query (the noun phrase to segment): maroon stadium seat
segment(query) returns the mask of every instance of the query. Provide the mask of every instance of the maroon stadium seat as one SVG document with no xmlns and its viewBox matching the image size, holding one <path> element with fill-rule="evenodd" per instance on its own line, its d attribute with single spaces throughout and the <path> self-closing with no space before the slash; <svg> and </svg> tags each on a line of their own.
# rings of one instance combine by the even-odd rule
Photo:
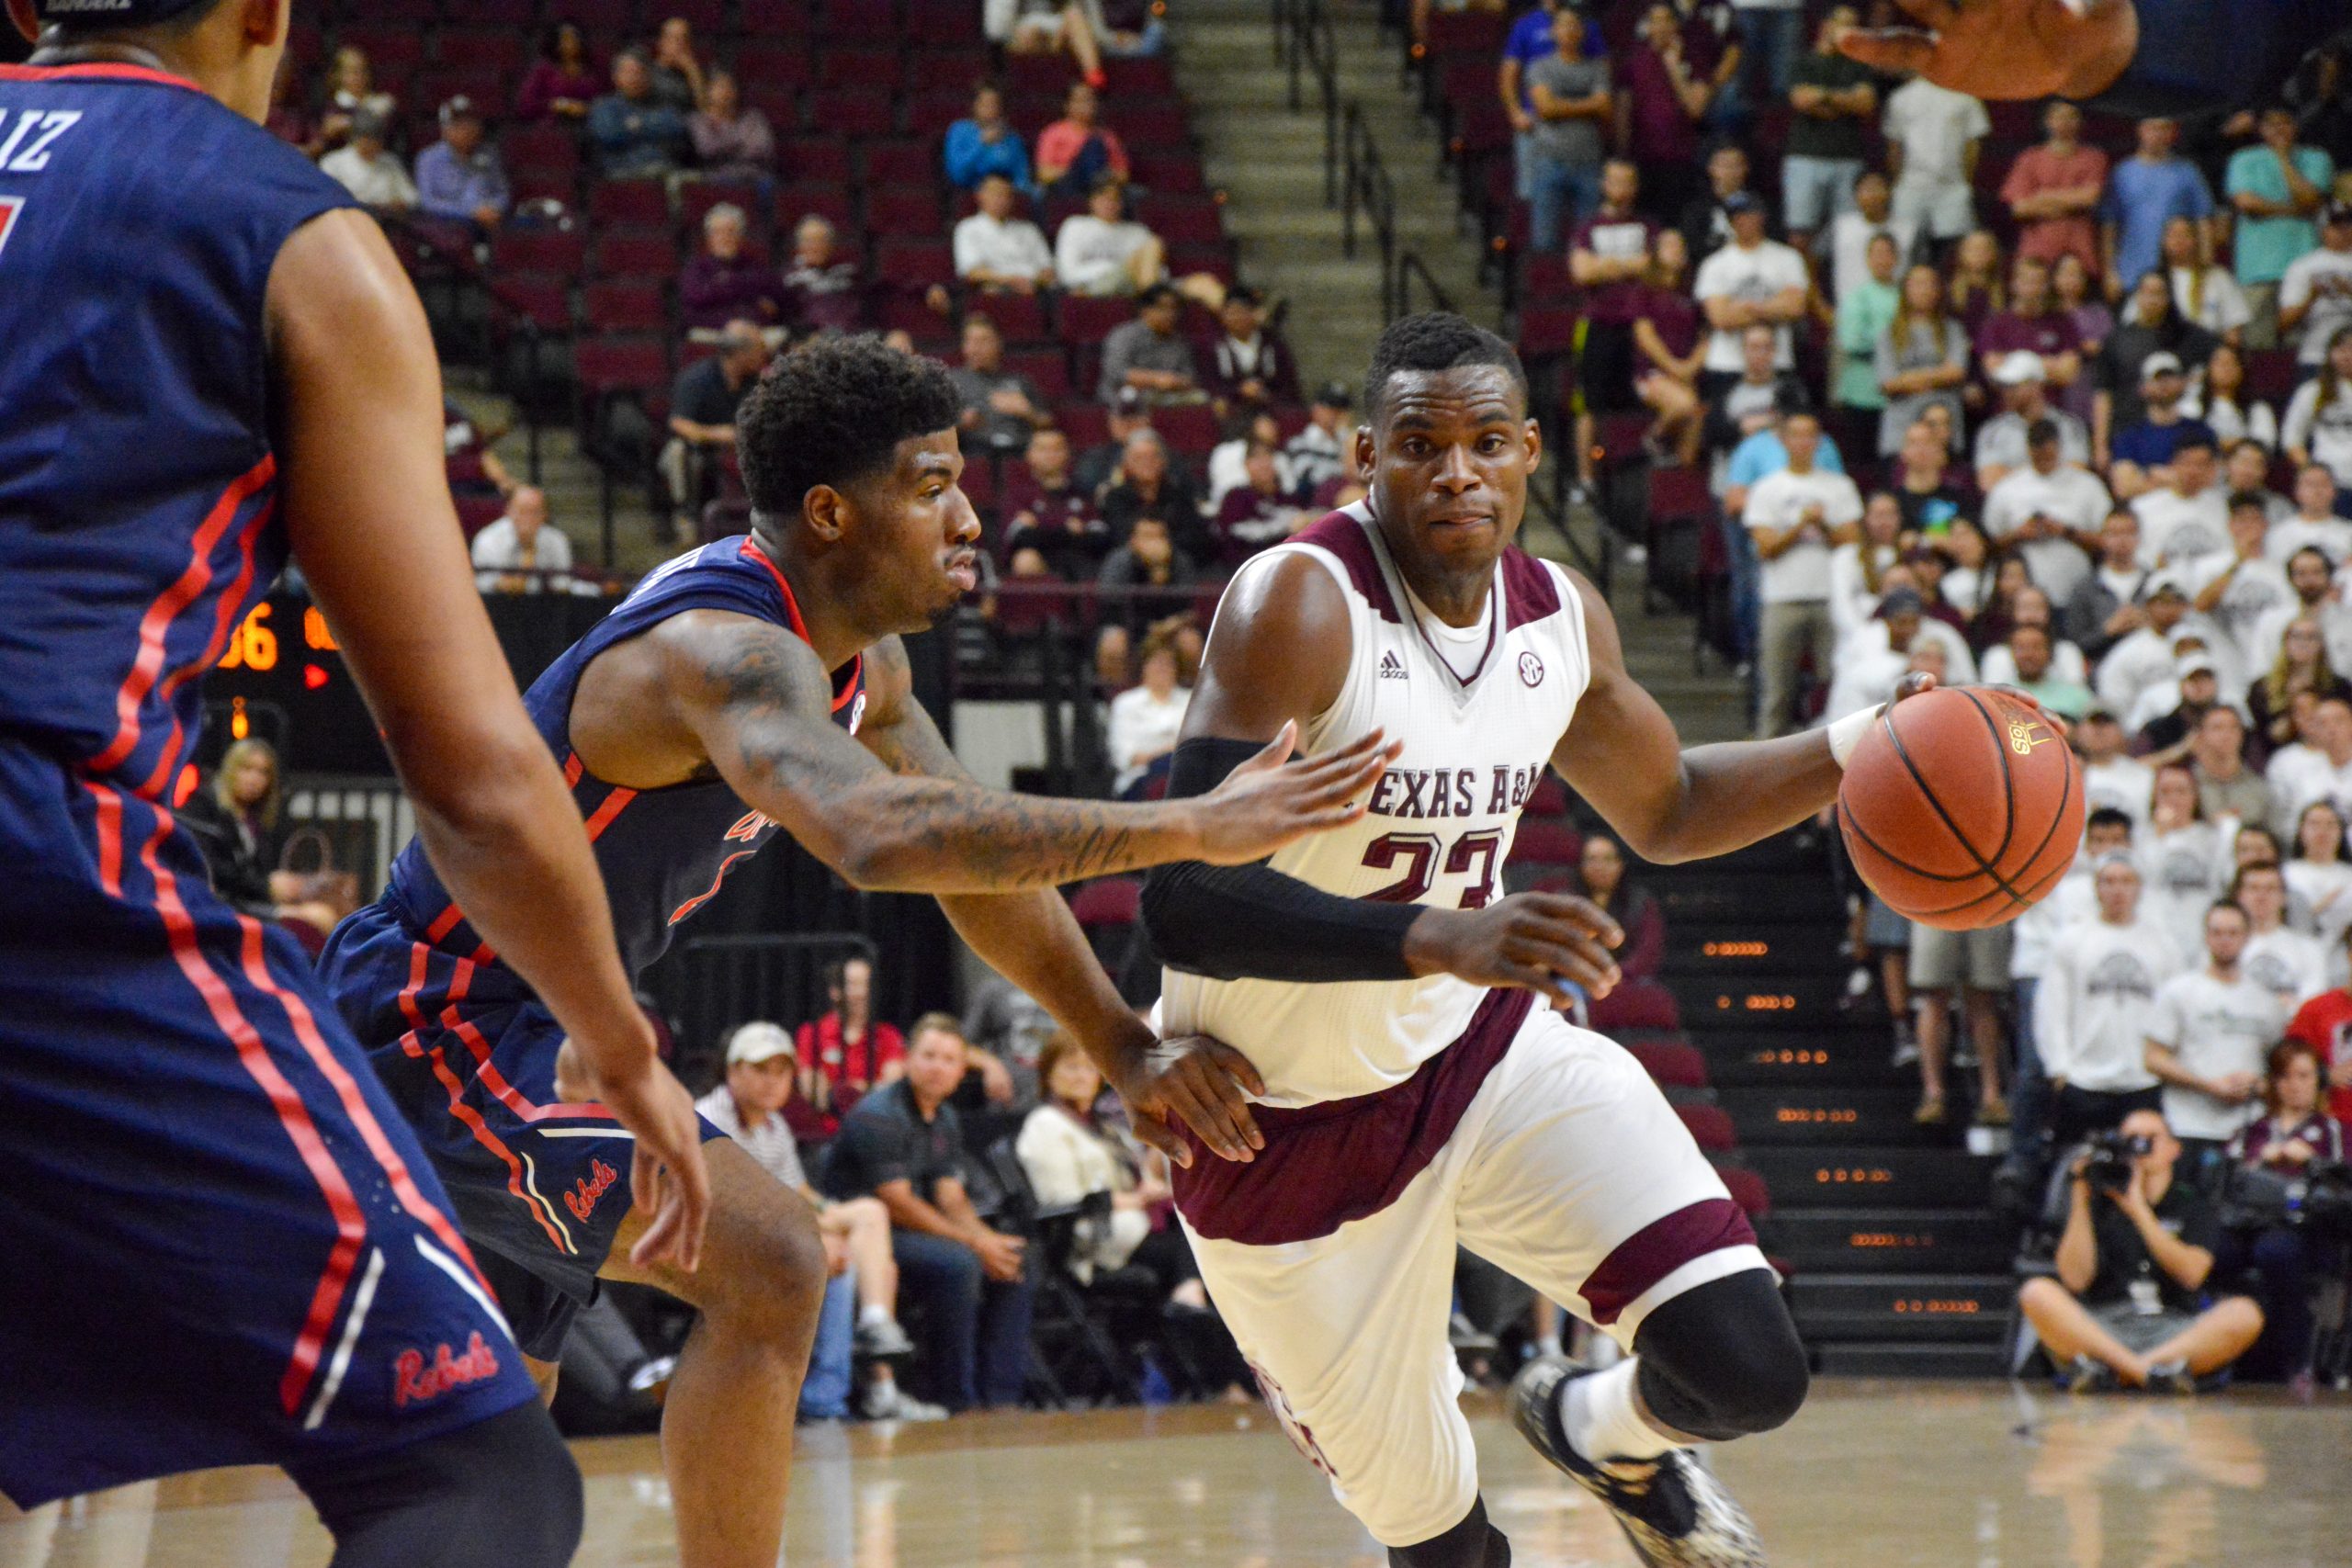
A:
<svg viewBox="0 0 2352 1568">
<path fill-rule="evenodd" d="M 1183 149 L 1193 145 L 1187 112 L 1181 102 L 1141 104 L 1121 103 L 1114 100 L 1105 114 L 1125 146 L 1136 148 Z"/>
<path fill-rule="evenodd" d="M 1198 196 L 1207 193 L 1205 175 L 1197 155 L 1188 151 L 1158 150 L 1149 152 L 1136 151 L 1131 158 L 1135 184 L 1154 196 Z"/>
<path fill-rule="evenodd" d="M 1729 1114 L 1713 1104 L 1682 1102 L 1672 1107 L 1702 1150 L 1710 1153 L 1728 1152 L 1738 1146 L 1736 1130 Z"/>
<path fill-rule="evenodd" d="M 1511 865 L 1577 865 L 1582 849 L 1582 835 L 1562 818 L 1523 818 L 1519 824 L 1510 858 Z"/>
<path fill-rule="evenodd" d="M 666 229 L 660 231 L 618 231 L 603 234 L 593 243 L 590 253 L 590 275 L 596 276 L 669 278 L 681 268 L 674 240 Z"/>
<path fill-rule="evenodd" d="M 903 79 L 906 86 L 915 93 L 954 93 L 967 108 L 977 83 L 985 72 L 984 64 L 965 49 L 920 50 L 910 55 L 905 62 Z"/>
<path fill-rule="evenodd" d="M 900 85 L 903 68 L 896 50 L 867 48 L 829 48 L 820 51 L 816 60 L 815 80 L 830 85 L 879 88 L 895 93 Z"/>
<path fill-rule="evenodd" d="M 809 96 L 808 121 L 812 130 L 823 134 L 860 139 L 891 136 L 895 133 L 895 99 L 891 89 L 865 86 L 821 88 Z"/>
<path fill-rule="evenodd" d="M 849 143 L 834 134 L 817 134 L 794 141 L 786 156 L 786 166 L 794 181 L 847 186 L 854 179 Z"/>
<path fill-rule="evenodd" d="M 936 193 L 926 187 L 912 188 L 899 186 L 868 189 L 865 200 L 865 229 L 874 236 L 903 236 L 935 238 L 946 231 Z"/>
<path fill-rule="evenodd" d="M 574 346 L 575 376 L 583 393 L 597 396 L 642 391 L 665 386 L 671 376 L 668 344 L 659 338 L 642 335 L 584 335 Z"/>
<path fill-rule="evenodd" d="M 496 495 L 485 496 L 460 496 L 453 498 L 462 532 L 469 542 L 484 528 L 503 516 L 506 503 L 504 498 Z"/>
<path fill-rule="evenodd" d="M 986 517 L 993 518 L 999 498 L 997 470 L 994 462 L 981 456 L 967 461 L 959 485 L 973 507 Z"/>
<path fill-rule="evenodd" d="M 1219 246 L 1226 242 L 1221 207 L 1212 200 L 1196 197 L 1150 201 L 1141 215 L 1147 224 L 1170 249 L 1190 245 Z"/>
<path fill-rule="evenodd" d="M 464 14 L 469 20 L 479 26 L 529 29 L 536 27 L 540 16 L 539 0 L 462 0 Z"/>
<path fill-rule="evenodd" d="M 1476 55 L 1492 73 L 1491 60 L 1499 54 L 1511 24 L 1500 12 L 1476 11 L 1443 11 L 1433 8 L 1427 18 L 1424 45 L 1428 58 L 1436 59 L 1463 55 Z"/>
<path fill-rule="evenodd" d="M 1097 345 L 1112 331 L 1135 316 L 1134 303 L 1124 299 L 1070 296 L 1061 299 L 1058 310 L 1060 334 L 1065 342 Z"/>
<path fill-rule="evenodd" d="M 775 212 L 779 253 L 789 253 L 794 230 L 806 216 L 820 216 L 832 222 L 846 242 L 854 242 L 862 231 L 854 218 L 845 183 L 802 183 L 781 187 L 776 195 Z"/>
<path fill-rule="evenodd" d="M 591 39 L 610 47 L 614 41 L 630 37 L 637 29 L 641 17 L 638 0 L 553 0 L 548 7 L 548 19 L 574 21 Z"/>
<path fill-rule="evenodd" d="M 927 141 L 901 139 L 868 143 L 864 148 L 864 178 L 867 185 L 936 187 L 945 183 L 940 149 Z"/>
<path fill-rule="evenodd" d="M 526 321 L 546 334 L 561 335 L 571 333 L 573 320 L 570 275 L 520 273 L 494 277 L 490 286 L 492 296 L 518 324 Z"/>
<path fill-rule="evenodd" d="M 581 320 L 584 331 L 601 333 L 668 333 L 672 327 L 667 294 L 661 284 L 627 278 L 607 278 L 586 284 L 582 289 Z"/>
<path fill-rule="evenodd" d="M 1197 459 L 1205 457 L 1216 446 L 1221 434 L 1214 410 L 1205 403 L 1170 406 L 1153 411 L 1152 424 L 1172 450 L 1182 456 Z"/>
<path fill-rule="evenodd" d="M 1008 350 L 1005 359 L 1006 369 L 1027 378 L 1037 389 L 1041 399 L 1048 404 L 1061 402 L 1071 396 L 1067 363 L 1059 347 Z"/>
<path fill-rule="evenodd" d="M 806 43 L 785 43 L 764 39 L 747 40 L 736 50 L 734 66 L 747 101 L 753 101 L 754 92 L 789 91 L 806 86 L 812 79 L 812 55 Z M 791 124 L 798 123 L 797 109 L 788 118 Z"/>
<path fill-rule="evenodd" d="M 733 204 L 745 213 L 752 236 L 763 240 L 773 222 L 772 209 L 758 185 L 720 181 L 694 181 L 680 187 L 678 223 L 690 243 L 697 242 L 703 220 L 711 209 L 723 203 Z"/>
<path fill-rule="evenodd" d="M 956 326 L 948 316 L 932 309 L 922 293 L 890 290 L 884 293 L 880 301 L 879 326 L 882 331 L 903 330 L 914 340 L 918 351 L 952 363 L 956 357 Z"/>
<path fill-rule="evenodd" d="M 888 284 L 904 291 L 919 294 L 934 286 L 952 287 L 955 281 L 952 249 L 948 240 L 908 233 L 877 237 L 875 249 L 876 274 Z"/>
<path fill-rule="evenodd" d="M 574 231 L 545 228 L 503 228 L 492 243 L 491 266 L 492 273 L 529 273 L 573 276 L 583 270 L 587 247 L 582 236 Z"/>
<path fill-rule="evenodd" d="M 809 0 L 737 0 L 740 29 L 746 34 L 798 37 L 808 35 L 815 25 Z"/>
<path fill-rule="evenodd" d="M 335 41 L 338 47 L 357 47 L 366 52 L 379 85 L 388 85 L 394 81 L 405 82 L 424 62 L 424 33 L 415 28 L 379 23 L 349 25 L 336 28 Z"/>
<path fill-rule="evenodd" d="M 2245 355 L 2246 377 L 2243 395 L 2249 399 L 2262 399 L 2282 407 L 2294 392 L 2301 371 L 2294 348 L 2249 350 Z"/>
<path fill-rule="evenodd" d="M 722 31 L 727 26 L 727 0 L 659 0 L 647 7 L 646 21 L 650 29 L 658 18 L 683 17 L 694 27 L 699 44 L 707 47 L 713 36 Z M 466 4 L 469 0 L 453 0 L 453 4 Z"/>
<path fill-rule="evenodd" d="M 866 41 L 884 45 L 895 43 L 899 33 L 895 0 L 817 0 L 815 10 L 815 31 L 831 42 Z"/>
<path fill-rule="evenodd" d="M 998 294 L 972 299 L 968 309 L 991 317 L 1008 344 L 1050 344 L 1054 341 L 1042 297 L 1033 295 Z M 1058 357 L 1060 350 L 1056 346 L 1049 351 Z"/>
<path fill-rule="evenodd" d="M 1523 809 L 1527 817 L 1562 817 L 1567 815 L 1569 805 L 1566 788 L 1556 776 L 1546 770 L 1540 777 Z"/>
<path fill-rule="evenodd" d="M 947 87 L 917 94 L 903 100 L 903 129 L 909 134 L 934 143 L 953 125 L 968 115 L 971 95 L 967 88 Z"/>
<path fill-rule="evenodd" d="M 1115 876 L 1098 879 L 1078 889 L 1069 898 L 1071 912 L 1083 928 L 1134 926 L 1140 917 L 1141 879 L 1130 876 Z"/>
<path fill-rule="evenodd" d="M 435 58 L 446 66 L 460 66 L 496 73 L 516 82 L 526 73 L 533 42 L 526 33 L 514 28 L 468 26 L 442 28 L 435 39 Z M 506 95 L 500 93 L 494 101 L 502 102 Z"/>
<path fill-rule="evenodd" d="M 1771 1207 L 1769 1185 L 1760 1174 L 1747 1168 L 1718 1166 L 1717 1169 L 1730 1197 L 1752 1221 L 1769 1216 Z"/>
<path fill-rule="evenodd" d="M 1025 97 L 1052 96 L 1057 107 L 1079 74 L 1070 60 L 1058 53 L 1018 55 L 1008 58 L 1003 78 L 1009 94 Z"/>
<path fill-rule="evenodd" d="M 1688 1043 L 1669 1042 L 1636 1042 L 1626 1046 L 1657 1083 L 1664 1087 L 1704 1089 L 1709 1081 L 1703 1054 Z"/>
<path fill-rule="evenodd" d="M 1173 96 L 1178 92 L 1170 61 L 1164 56 L 1106 59 L 1103 63 L 1108 81 L 1107 95 L 1113 102 L 1149 96 Z"/>
<path fill-rule="evenodd" d="M 1055 423 L 1067 434 L 1074 452 L 1080 453 L 1106 443 L 1109 437 L 1108 412 L 1099 402 L 1083 398 L 1058 404 L 1054 411 Z"/>
<path fill-rule="evenodd" d="M 600 182 L 590 193 L 588 214 L 595 225 L 645 229 L 667 228 L 673 220 L 667 189 L 662 181 L 647 179 L 615 179 Z"/>
<path fill-rule="evenodd" d="M 981 8 L 967 0 L 907 0 L 903 34 L 909 42 L 930 47 L 957 48 L 965 51 L 967 60 L 973 60 L 984 42 L 981 33 Z"/>
</svg>

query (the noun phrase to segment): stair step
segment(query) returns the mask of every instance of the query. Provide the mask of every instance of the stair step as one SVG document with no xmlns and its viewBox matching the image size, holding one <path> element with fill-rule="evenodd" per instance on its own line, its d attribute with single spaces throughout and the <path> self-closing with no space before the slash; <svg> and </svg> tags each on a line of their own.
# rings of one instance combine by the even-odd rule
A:
<svg viewBox="0 0 2352 1568">
<path fill-rule="evenodd" d="M 1842 918 L 1843 907 L 1826 879 L 1815 872 L 1701 878 L 1659 874 L 1645 870 L 1649 886 L 1672 927 L 1700 920 L 1766 925 L 1811 924 Z"/>
<path fill-rule="evenodd" d="M 1849 1009 L 1842 975 L 1765 973 L 1709 982 L 1687 976 L 1661 976 L 1680 1005 L 1686 1028 L 1794 1031 L 1816 1034 L 1842 1029 L 1851 1022 L 1884 1020 L 1883 1005 L 1874 994 Z"/>
<path fill-rule="evenodd" d="M 1711 1031 L 1690 1036 L 1706 1055 L 1710 1081 L 1722 1089 L 1748 1086 L 1815 1090 L 1851 1088 L 1904 1088 L 1917 1093 L 1917 1068 L 1893 1065 L 1887 1030 L 1882 1022 L 1877 1026 L 1826 1031 L 1805 1036 L 1785 1032 Z"/>
<path fill-rule="evenodd" d="M 2003 1338 L 2018 1286 L 2012 1274 L 1985 1274 L 1955 1276 L 1797 1274 L 1788 1283 L 1792 1307 L 1801 1336 L 1814 1343 L 1853 1340 L 1926 1340 L 1997 1344 Z"/>
<path fill-rule="evenodd" d="M 1962 1209 L 1841 1209 L 1777 1211 L 1768 1221 L 1770 1251 L 1804 1273 L 1844 1274 L 1883 1273 L 1996 1273 L 2007 1265 L 2017 1250 L 2014 1229 L 1984 1212 Z"/>
<path fill-rule="evenodd" d="M 1829 1151 L 1769 1146 L 1744 1150 L 1747 1163 L 1768 1181 L 1775 1209 L 1982 1207 L 1989 1201 L 1991 1176 L 1996 1162 L 1959 1149 L 1860 1145 Z"/>
<path fill-rule="evenodd" d="M 2000 1378 L 2008 1372 L 2006 1348 L 2000 1344 L 1878 1341 L 1823 1343 L 1814 1352 L 1818 1372 L 1825 1376 L 1935 1379 Z"/>
<path fill-rule="evenodd" d="M 1784 1145 L 1832 1152 L 1862 1144 L 1879 1146 L 1948 1148 L 1959 1144 L 1966 1129 L 1951 1122 L 1924 1127 L 1912 1120 L 1917 1099 L 1917 1087 L 1901 1085 L 1863 1087 L 1831 1083 L 1814 1087 L 1754 1087 L 1717 1089 L 1718 1105 L 1732 1118 L 1743 1145 Z"/>
<path fill-rule="evenodd" d="M 1683 918 L 1669 925 L 1662 964 L 1664 974 L 1705 982 L 1718 976 L 1740 976 L 1774 972 L 1808 971 L 1846 976 L 1852 964 L 1840 951 L 1844 933 L 1840 928 L 1817 923 L 1761 929 L 1753 922 Z"/>
</svg>

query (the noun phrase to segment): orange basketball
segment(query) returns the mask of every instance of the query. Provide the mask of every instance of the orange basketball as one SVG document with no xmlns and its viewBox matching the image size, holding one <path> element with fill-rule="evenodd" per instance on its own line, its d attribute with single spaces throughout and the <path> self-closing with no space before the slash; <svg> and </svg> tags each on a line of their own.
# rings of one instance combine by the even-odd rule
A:
<svg viewBox="0 0 2352 1568">
<path fill-rule="evenodd" d="M 1995 688 L 1937 689 L 1891 706 L 1866 732 L 1849 760 L 1838 800 L 1843 838 L 1860 876 L 1891 908 L 1910 919 L 1944 930 L 1970 930 L 2007 923 L 2055 888 L 2076 856 L 2086 809 L 2080 767 L 2067 744 L 2032 705 Z"/>
</svg>

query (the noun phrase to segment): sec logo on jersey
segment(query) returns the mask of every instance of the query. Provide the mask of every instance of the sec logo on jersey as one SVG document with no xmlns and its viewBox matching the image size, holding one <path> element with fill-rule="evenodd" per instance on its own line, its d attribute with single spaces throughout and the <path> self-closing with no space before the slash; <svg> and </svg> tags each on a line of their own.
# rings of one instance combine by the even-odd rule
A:
<svg viewBox="0 0 2352 1568">
<path fill-rule="evenodd" d="M 1545 671 L 1542 660 L 1532 651 L 1521 652 L 1519 661 L 1519 671 L 1523 683 L 1532 689 L 1542 684 Z"/>
</svg>

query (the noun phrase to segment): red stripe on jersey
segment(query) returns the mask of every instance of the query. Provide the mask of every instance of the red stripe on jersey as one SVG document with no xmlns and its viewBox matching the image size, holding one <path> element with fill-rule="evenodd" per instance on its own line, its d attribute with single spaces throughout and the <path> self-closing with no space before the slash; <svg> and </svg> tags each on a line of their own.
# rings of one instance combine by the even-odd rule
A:
<svg viewBox="0 0 2352 1568">
<path fill-rule="evenodd" d="M 425 931 L 424 939 L 428 944 L 436 943 L 450 933 L 463 919 L 460 908 L 453 902 L 437 916 Z"/>
<path fill-rule="evenodd" d="M 585 822 L 586 836 L 592 844 L 597 840 L 613 821 L 639 794 L 636 790 L 616 787 L 605 798 Z"/>
<path fill-rule="evenodd" d="M 567 787 L 576 786 L 584 773 L 584 765 L 575 751 L 567 753 L 562 769 L 563 779 Z"/>
<path fill-rule="evenodd" d="M 221 656 L 236 626 L 243 597 L 255 574 L 254 547 L 259 535 L 276 511 L 275 497 L 256 510 L 240 534 L 239 545 L 240 570 L 218 599 L 214 630 L 198 659 L 168 675 L 157 690 L 158 701 L 168 705 L 180 686 L 211 669 Z M 184 733 L 176 715 L 172 719 L 170 734 L 157 761 L 156 769 L 136 792 L 150 798 L 161 798 L 166 777 L 174 769 Z"/>
<path fill-rule="evenodd" d="M 202 93 L 205 88 L 189 78 L 159 70 L 124 63 L 94 62 L 59 66 L 0 65 L 0 81 L 25 83 L 83 80 L 107 80 L 135 81 L 168 85 Z"/>
<path fill-rule="evenodd" d="M 758 547 L 753 539 L 747 537 L 739 551 L 741 555 L 764 568 L 775 582 L 783 598 L 791 630 L 805 643 L 810 642 L 796 594 L 775 561 Z M 838 712 L 854 701 L 862 682 L 863 652 L 854 657 L 847 680 L 838 684 L 831 702 L 831 711 Z"/>
</svg>

